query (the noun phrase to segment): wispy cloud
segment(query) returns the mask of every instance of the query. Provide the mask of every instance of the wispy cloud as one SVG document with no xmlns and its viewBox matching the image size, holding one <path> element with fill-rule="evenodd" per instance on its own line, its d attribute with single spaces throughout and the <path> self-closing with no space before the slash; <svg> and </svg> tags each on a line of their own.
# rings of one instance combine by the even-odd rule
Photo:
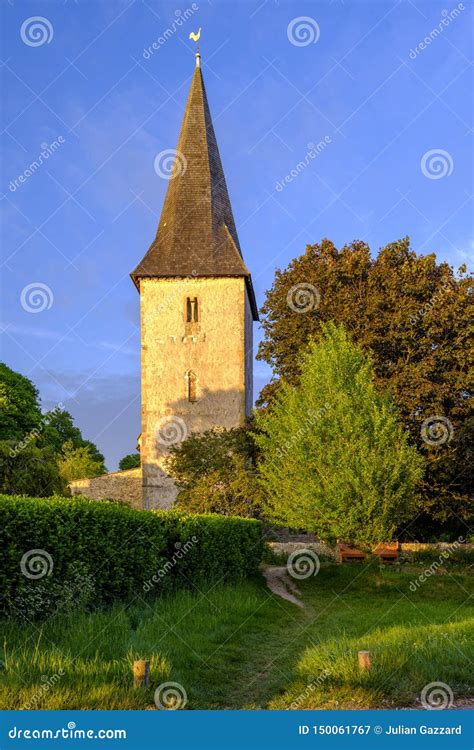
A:
<svg viewBox="0 0 474 750">
<path fill-rule="evenodd" d="M 0 322 L 0 333 L 7 332 L 12 335 L 59 341 L 70 343 L 79 340 L 73 335 L 43 328 L 30 327 L 7 322 Z M 111 351 L 128 356 L 132 356 L 137 357 L 139 353 L 139 346 L 122 345 L 112 341 L 103 340 L 101 341 L 90 341 L 89 345 L 97 349 Z M 138 340 L 138 332 L 137 334 L 137 342 Z"/>
</svg>

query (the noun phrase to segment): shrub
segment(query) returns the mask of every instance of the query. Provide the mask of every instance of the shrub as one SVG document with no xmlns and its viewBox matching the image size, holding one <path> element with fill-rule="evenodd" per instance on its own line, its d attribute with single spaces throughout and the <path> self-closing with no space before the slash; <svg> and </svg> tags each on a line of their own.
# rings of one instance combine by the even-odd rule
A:
<svg viewBox="0 0 474 750">
<path fill-rule="evenodd" d="M 430 549 L 415 550 L 411 552 L 405 552 L 404 557 L 410 562 L 428 566 L 433 565 L 445 568 L 458 567 L 464 568 L 474 565 L 474 549 L 473 549 L 462 544 L 456 547 L 454 544 L 447 548 L 434 546 Z"/>
<path fill-rule="evenodd" d="M 57 492 L 64 492 L 66 488 L 59 474 L 57 463 L 57 457 L 50 447 L 39 448 L 35 440 L 26 438 L 20 442 L 12 440 L 0 440 L 0 494 L 28 494 L 33 492 L 38 496 L 47 497 Z"/>
<path fill-rule="evenodd" d="M 181 587 L 204 587 L 219 581 L 238 581 L 256 571 L 262 555 L 262 543 L 260 522 L 248 519 L 207 515 L 191 516 L 174 511 L 140 511 L 120 504 L 93 501 L 86 498 L 37 498 L 0 495 L 0 596 L 3 612 L 10 614 L 29 612 L 29 617 L 42 617 L 61 607 L 70 608 L 73 602 L 91 600 L 98 606 L 108 605 L 118 600 L 131 601 L 149 592 L 157 595 Z"/>
<path fill-rule="evenodd" d="M 184 511 L 192 513 L 216 513 L 227 515 L 260 518 L 263 497 L 261 489 L 256 479 L 255 473 L 256 444 L 250 429 L 251 423 L 249 420 L 245 426 L 231 429 L 217 428 L 200 433 L 193 433 L 185 440 L 171 447 L 167 468 L 176 481 L 180 489 L 177 500 L 177 506 Z"/>
<path fill-rule="evenodd" d="M 211 471 L 196 480 L 195 484 L 179 492 L 176 504 L 178 508 L 190 513 L 216 513 L 229 516 L 254 517 L 259 517 L 263 502 L 263 494 L 253 470 L 248 468 L 242 455 L 229 456 L 227 469 L 223 471 Z"/>
<path fill-rule="evenodd" d="M 62 456 L 58 461 L 58 467 L 60 475 L 66 484 L 74 480 L 97 476 L 104 473 L 104 469 L 103 462 L 94 460 L 92 446 L 85 446 L 75 447 L 72 441 L 68 440 L 63 446 Z"/>
</svg>

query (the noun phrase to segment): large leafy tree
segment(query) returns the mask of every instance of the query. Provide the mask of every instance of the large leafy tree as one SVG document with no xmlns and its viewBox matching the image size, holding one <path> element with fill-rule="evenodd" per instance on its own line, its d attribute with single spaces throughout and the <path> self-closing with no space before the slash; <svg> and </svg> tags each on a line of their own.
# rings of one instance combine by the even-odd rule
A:
<svg viewBox="0 0 474 750">
<path fill-rule="evenodd" d="M 79 428 L 75 426 L 71 414 L 59 407 L 42 414 L 38 390 L 28 378 L 14 371 L 4 363 L 0 363 L 0 486 L 5 493 L 32 494 L 37 497 L 66 490 L 66 474 L 59 472 L 58 462 L 64 462 L 64 451 L 68 452 L 68 462 L 71 463 L 70 450 L 83 451 L 76 454 L 76 473 L 85 467 L 86 471 L 100 474 L 105 472 L 104 457 L 92 442 L 84 439 Z M 83 460 L 86 455 L 91 464 Z"/>
<path fill-rule="evenodd" d="M 263 406 L 270 403 L 278 390 L 281 377 L 291 384 L 298 384 L 304 353 L 311 339 L 320 340 L 323 324 L 328 321 L 343 323 L 352 336 L 372 358 L 378 385 L 391 393 L 412 439 L 427 458 L 422 488 L 423 511 L 411 529 L 413 536 L 427 535 L 443 528 L 458 533 L 465 532 L 470 513 L 470 499 L 473 490 L 472 465 L 463 461 L 472 430 L 466 427 L 472 418 L 473 366 L 472 327 L 473 323 L 473 280 L 462 266 L 457 273 L 446 263 L 437 263 L 435 255 L 417 256 L 407 238 L 384 247 L 374 258 L 365 242 L 355 242 L 338 250 L 329 239 L 308 247 L 304 255 L 293 260 L 285 271 L 278 271 L 262 310 L 262 323 L 265 335 L 257 356 L 272 365 L 275 379 L 262 391 L 260 402 Z M 422 434 L 423 423 L 434 416 L 449 422 L 433 422 L 434 440 L 425 441 Z"/>
<path fill-rule="evenodd" d="M 12 370 L 5 363 L 0 363 L 0 440 L 21 440 L 29 433 L 39 427 L 41 422 L 41 410 L 39 404 L 39 396 L 38 391 L 32 382 L 26 377 Z"/>
<path fill-rule="evenodd" d="M 398 421 L 398 413 L 389 396 L 378 392 L 372 363 L 359 346 L 353 344 L 342 326 L 331 324 L 323 327 L 320 343 L 312 342 L 302 358 L 299 383 L 295 386 L 283 381 L 270 408 L 257 414 L 256 419 L 260 432 L 254 437 L 260 448 L 259 472 L 265 495 L 265 513 L 271 520 L 296 528 L 304 528 L 331 542 L 340 537 L 343 541 L 367 543 L 389 540 L 400 525 L 412 519 L 416 512 L 417 501 L 415 487 L 421 476 L 423 460 L 416 449 L 408 444 L 408 432 Z"/>
</svg>

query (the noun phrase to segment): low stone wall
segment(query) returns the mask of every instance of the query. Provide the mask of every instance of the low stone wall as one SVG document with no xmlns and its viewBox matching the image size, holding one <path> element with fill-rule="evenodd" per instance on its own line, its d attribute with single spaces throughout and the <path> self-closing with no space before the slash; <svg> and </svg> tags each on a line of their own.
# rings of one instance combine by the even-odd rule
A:
<svg viewBox="0 0 474 750">
<path fill-rule="evenodd" d="M 264 538 L 269 542 L 289 543 L 304 542 L 304 543 L 311 542 L 317 542 L 315 534 L 310 532 L 302 533 L 296 533 L 288 528 L 284 527 L 268 525 L 264 523 L 263 530 Z"/>
<path fill-rule="evenodd" d="M 69 486 L 72 495 L 82 495 L 96 500 L 109 499 L 121 500 L 126 502 L 135 508 L 143 508 L 142 497 L 142 472 L 141 468 L 137 468 L 124 471 L 114 472 L 87 479 L 77 480 L 70 483 Z"/>
<path fill-rule="evenodd" d="M 457 543 L 453 541 L 448 543 L 444 542 L 434 543 L 421 543 L 417 542 L 413 543 L 401 543 L 401 551 L 406 552 L 414 552 L 430 550 L 430 551 L 438 549 L 441 551 L 452 549 Z M 474 548 L 474 544 L 462 542 L 462 549 L 466 549 L 470 550 Z M 458 548 L 461 541 L 461 537 L 458 541 Z"/>
<path fill-rule="evenodd" d="M 324 555 L 335 559 L 335 550 L 331 547 L 323 542 L 298 542 L 269 542 L 269 545 L 276 554 L 289 555 L 297 551 L 310 550 L 314 552 L 318 555 Z"/>
<path fill-rule="evenodd" d="M 336 549 L 322 542 L 301 542 L 297 541 L 289 542 L 277 542 L 273 541 L 268 544 L 276 554 L 287 555 L 297 551 L 311 550 L 318 555 L 324 555 L 336 559 Z M 428 550 L 434 553 L 453 549 L 456 543 L 439 543 L 435 544 L 423 543 L 400 543 L 400 552 L 410 560 L 410 554 L 419 551 L 424 551 Z M 474 544 L 465 543 L 457 547 L 465 550 L 474 550 Z"/>
</svg>

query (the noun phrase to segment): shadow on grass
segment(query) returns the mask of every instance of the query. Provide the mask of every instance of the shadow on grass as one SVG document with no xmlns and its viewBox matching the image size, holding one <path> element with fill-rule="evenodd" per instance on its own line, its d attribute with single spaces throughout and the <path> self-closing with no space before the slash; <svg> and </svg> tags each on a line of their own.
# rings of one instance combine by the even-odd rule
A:
<svg viewBox="0 0 474 750">
<path fill-rule="evenodd" d="M 417 573 L 381 568 L 372 561 L 364 565 L 322 567 L 318 576 L 298 582 L 307 609 L 303 610 L 270 594 L 261 579 L 232 586 L 218 586 L 194 593 L 182 591 L 149 604 L 139 599 L 131 607 L 116 607 L 106 612 L 63 614 L 41 625 L 4 621 L 0 623 L 0 708 L 125 709 L 152 707 L 155 687 L 168 680 L 182 684 L 188 696 L 187 708 L 276 708 L 355 707 L 409 703 L 427 682 L 445 680 L 455 694 L 468 694 L 469 684 L 464 661 L 472 654 L 472 624 L 467 619 L 474 611 L 467 600 L 471 583 L 467 573 L 435 575 L 412 593 L 409 586 Z M 135 658 L 145 658 L 151 661 L 151 684 L 149 690 L 132 688 L 132 663 Z M 362 675 L 357 670 L 357 650 L 371 649 L 375 668 L 370 674 Z"/>
</svg>

